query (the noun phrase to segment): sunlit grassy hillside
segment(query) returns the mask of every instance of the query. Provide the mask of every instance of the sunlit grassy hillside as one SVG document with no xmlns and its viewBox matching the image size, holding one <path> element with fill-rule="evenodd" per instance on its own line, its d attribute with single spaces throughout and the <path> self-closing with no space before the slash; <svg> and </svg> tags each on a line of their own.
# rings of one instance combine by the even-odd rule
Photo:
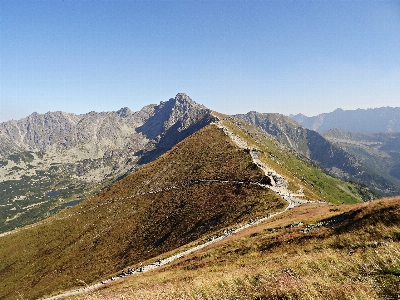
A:
<svg viewBox="0 0 400 300">
<path fill-rule="evenodd" d="M 37 298 L 102 280 L 128 266 L 137 266 L 140 262 L 212 234 L 219 230 L 271 212 L 282 211 L 288 203 L 272 191 L 254 183 L 271 182 L 252 160 L 250 154 L 237 146 L 221 129 L 214 125 L 209 125 L 189 137 L 153 162 L 96 195 L 46 220 L 4 236 L 0 237 L 0 299 Z M 263 162 L 287 178 L 292 193 L 305 194 L 304 198 L 316 200 L 323 199 L 337 203 L 353 203 L 361 201 L 360 190 L 357 186 L 334 179 L 292 153 L 269 136 L 259 132 L 251 126 L 228 119 L 222 123 L 247 142 L 249 146 L 258 148 Z"/>
<path fill-rule="evenodd" d="M 248 229 L 199 251 L 170 265 L 147 273 L 134 275 L 117 282 L 108 284 L 98 291 L 82 295 L 73 299 L 95 300 L 100 299 L 223 299 L 400 299 L 400 198 L 390 198 L 362 204 L 344 205 L 318 205 L 298 207 L 264 223 Z"/>
<path fill-rule="evenodd" d="M 238 222 L 247 221 L 250 217 L 284 209 L 287 203 L 273 192 L 249 183 L 254 182 L 265 181 L 265 176 L 253 163 L 249 154 L 235 146 L 222 130 L 212 125 L 201 130 L 179 144 L 157 160 L 100 193 L 67 210 L 36 225 L 0 238 L 0 298 L 12 299 L 23 298 L 36 298 L 60 290 L 67 289 L 102 279 L 124 268 L 182 245 L 214 231 Z M 227 182 L 209 181 L 198 181 L 210 179 L 224 180 Z"/>
</svg>

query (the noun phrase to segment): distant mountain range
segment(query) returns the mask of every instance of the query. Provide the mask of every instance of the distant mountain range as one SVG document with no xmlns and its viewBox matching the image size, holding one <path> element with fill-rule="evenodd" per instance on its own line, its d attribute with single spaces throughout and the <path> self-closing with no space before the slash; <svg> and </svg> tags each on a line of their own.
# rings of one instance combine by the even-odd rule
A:
<svg viewBox="0 0 400 300">
<path fill-rule="evenodd" d="M 395 132 L 400 132 L 400 107 L 380 107 L 382 108 L 349 110 L 343 110 L 339 108 L 332 112 L 320 114 L 313 117 L 308 117 L 302 114 L 290 115 L 292 119 L 309 129 L 320 132 L 320 133 L 331 129 L 337 128 L 349 131 L 361 133 Z"/>
</svg>

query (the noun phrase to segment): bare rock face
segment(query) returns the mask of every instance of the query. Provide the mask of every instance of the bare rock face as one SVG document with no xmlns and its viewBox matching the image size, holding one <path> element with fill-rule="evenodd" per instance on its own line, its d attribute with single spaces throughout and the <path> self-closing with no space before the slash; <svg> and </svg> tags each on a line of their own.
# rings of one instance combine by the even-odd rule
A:
<svg viewBox="0 0 400 300">
<path fill-rule="evenodd" d="M 44 151 L 53 145 L 65 149 L 69 149 L 87 144 L 98 145 L 100 152 L 114 147 L 123 148 L 135 142 L 131 139 L 147 141 L 154 140 L 155 143 L 168 133 L 168 137 L 178 141 L 179 136 L 171 136 L 172 132 L 176 135 L 190 128 L 198 123 L 207 123 L 212 120 L 211 111 L 203 106 L 198 104 L 185 94 L 180 94 L 166 102 L 162 102 L 158 105 L 150 105 L 137 112 L 133 112 L 126 107 L 114 112 L 92 112 L 82 115 L 60 112 L 49 112 L 45 114 L 34 113 L 27 117 L 18 121 L 11 121 L 0 124 L 0 158 L 18 151 Z"/>
<path fill-rule="evenodd" d="M 153 107 L 153 115 L 141 126 L 136 129 L 137 132 L 142 134 L 149 140 L 158 145 L 150 157 L 152 160 L 154 155 L 157 156 L 173 146 L 185 138 L 216 119 L 211 115 L 211 111 L 203 106 L 196 103 L 188 96 L 182 93 L 166 102 L 163 102 L 158 106 Z"/>
<path fill-rule="evenodd" d="M 34 113 L 23 119 L 0 123 L 0 188 L 4 187 L 0 197 L 0 205 L 10 205 L 9 209 L 16 208 L 9 213 L 0 214 L 0 232 L 2 224 L 11 224 L 14 216 L 23 216 L 16 206 L 10 204 L 20 199 L 26 200 L 29 205 L 50 201 L 46 195 L 53 190 L 60 191 L 55 198 L 61 203 L 67 199 L 79 198 L 91 193 L 93 187 L 102 188 L 158 157 L 183 139 L 215 120 L 209 109 L 195 102 L 185 94 L 181 93 L 170 99 L 157 105 L 153 104 L 146 106 L 136 113 L 126 107 L 114 112 L 91 112 L 80 115 L 62 112 L 50 112 L 43 114 Z M 58 205 L 53 202 L 53 208 Z"/>
<path fill-rule="evenodd" d="M 63 140 L 73 129 L 79 121 L 79 116 L 74 115 L 61 112 L 49 112 L 45 114 L 39 114 L 35 112 L 29 116 L 18 121 L 14 121 L 14 120 L 0 124 L 0 142 L 8 138 L 12 140 L 16 146 L 28 151 L 29 150 L 43 150 L 48 146 L 52 145 L 57 142 Z M 12 153 L 12 151 L 1 143 L 1 151 L 5 153 Z"/>
<path fill-rule="evenodd" d="M 126 118 L 132 115 L 134 113 L 127 107 L 123 107 L 125 108 L 122 108 L 116 112 L 117 114 L 118 115 L 123 118 Z"/>
</svg>

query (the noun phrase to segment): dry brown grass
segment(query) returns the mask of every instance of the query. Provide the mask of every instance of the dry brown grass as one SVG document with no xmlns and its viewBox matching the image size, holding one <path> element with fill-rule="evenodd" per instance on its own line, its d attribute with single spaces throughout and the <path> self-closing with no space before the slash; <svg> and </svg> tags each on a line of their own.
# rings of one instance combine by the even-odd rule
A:
<svg viewBox="0 0 400 300">
<path fill-rule="evenodd" d="M 205 127 L 177 145 L 153 162 L 96 195 L 67 210 L 36 225 L 0 238 L 0 298 L 11 299 L 28 298 L 33 299 L 99 281 L 116 273 L 126 266 L 137 266 L 139 262 L 155 257 L 200 238 L 204 238 L 226 227 L 272 212 L 281 211 L 288 203 L 272 192 L 250 183 L 268 181 L 262 171 L 255 166 L 249 154 L 240 149 L 216 126 L 210 125 Z M 251 261 L 251 256 L 265 261 L 264 250 L 258 249 L 257 243 L 252 244 L 252 240 L 244 236 L 243 245 L 237 245 L 238 253 L 210 252 L 210 259 L 199 259 L 204 265 L 208 277 L 197 276 L 196 270 L 188 270 L 179 265 L 171 270 L 167 279 L 176 278 L 177 284 L 187 288 L 182 295 L 190 294 L 192 288 L 211 298 L 219 298 L 219 292 L 228 288 L 218 289 L 218 285 L 228 283 L 232 290 L 229 295 L 234 295 L 236 288 L 243 288 L 234 280 L 247 280 L 239 276 L 229 277 L 247 263 L 237 258 L 245 257 Z M 354 202 L 358 200 L 347 190 L 343 193 L 343 183 L 298 160 L 288 152 L 282 152 L 271 140 L 265 139 L 264 153 L 274 152 L 279 161 L 270 161 L 271 166 L 279 168 L 279 172 L 292 178 L 292 185 L 299 187 L 304 183 L 304 190 L 315 197 L 322 193 L 334 201 Z M 193 276 L 200 279 L 203 285 L 184 284 L 186 271 L 195 272 Z M 293 210 L 286 215 L 296 220 L 296 212 L 307 215 L 306 210 Z M 265 276 L 262 265 L 254 268 L 269 282 L 268 271 Z M 265 236 L 276 239 L 275 244 L 284 239 L 279 233 Z M 299 179 L 300 174 L 292 175 L 299 172 L 304 172 L 306 184 Z M 155 281 L 156 288 L 164 289 L 163 282 Z M 313 188 L 310 184 L 313 180 L 322 187 Z M 199 181 L 217 179 L 229 182 L 213 182 Z M 176 288 L 177 293 L 169 295 L 180 298 L 180 289 Z M 335 206 L 331 214 L 340 213 L 340 209 Z M 143 294 L 154 292 L 144 286 Z M 285 219 L 279 218 L 275 222 L 285 223 Z M 248 134 L 238 132 L 248 139 Z M 242 286 L 252 286 L 248 282 Z M 207 291 L 201 290 L 202 285 Z M 243 252 L 242 248 L 250 250 Z"/>
<path fill-rule="evenodd" d="M 64 290 L 98 281 L 118 272 L 129 265 L 136 265 L 140 262 L 163 253 L 234 224 L 247 221 L 252 217 L 282 210 L 288 203 L 270 191 L 249 183 L 263 180 L 265 176 L 253 163 L 249 154 L 236 147 L 222 131 L 214 126 L 207 126 L 176 146 L 157 160 L 98 194 L 72 208 L 52 217 L 37 225 L 1 238 L 0 247 L 0 298 L 14 299 L 21 298 L 37 298 L 60 290 Z M 244 182 L 203 182 L 198 179 L 217 179 Z"/>
<path fill-rule="evenodd" d="M 102 299 L 158 299 L 399 299 L 400 292 L 400 198 L 392 198 L 364 204 L 336 206 L 300 207 L 282 215 L 278 218 L 247 230 L 180 260 L 173 264 L 162 269 L 124 279 L 120 282 L 112 284 L 94 293 L 77 297 L 79 299 L 93 300 Z M 332 227 L 319 227 L 307 233 L 299 232 L 305 225 L 298 227 L 286 226 L 300 221 L 306 224 L 334 217 L 342 216 L 341 223 Z"/>
</svg>

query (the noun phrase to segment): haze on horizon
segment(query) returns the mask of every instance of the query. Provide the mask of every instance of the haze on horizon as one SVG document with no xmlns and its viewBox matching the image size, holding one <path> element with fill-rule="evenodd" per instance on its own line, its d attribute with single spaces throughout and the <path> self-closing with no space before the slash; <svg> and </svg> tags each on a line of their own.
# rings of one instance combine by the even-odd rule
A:
<svg viewBox="0 0 400 300">
<path fill-rule="evenodd" d="M 341 108 L 345 109 L 370 108 L 386 106 L 399 107 L 400 100 L 400 1 L 255 1 L 75 1 L 17 1 L 5 0 L 0 3 L 1 30 L 0 35 L 0 122 L 22 118 L 34 112 L 63 111 L 77 114 L 92 111 L 114 111 L 122 107 L 138 110 L 148 104 L 167 100 L 180 92 L 186 93 L 195 101 L 211 109 L 228 114 L 243 113 L 254 110 L 261 112 L 279 112 L 287 115 L 301 113 L 311 116 Z"/>
</svg>

